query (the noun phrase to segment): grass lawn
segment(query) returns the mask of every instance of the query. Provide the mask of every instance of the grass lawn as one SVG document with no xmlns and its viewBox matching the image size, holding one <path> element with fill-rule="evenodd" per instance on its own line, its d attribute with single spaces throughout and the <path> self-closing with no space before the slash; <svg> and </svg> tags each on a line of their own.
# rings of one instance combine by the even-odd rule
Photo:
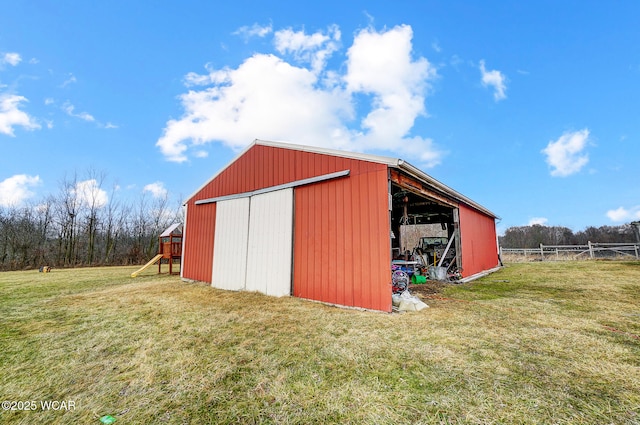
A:
<svg viewBox="0 0 640 425">
<path fill-rule="evenodd" d="M 129 276 L 137 267 L 119 267 L 66 270 L 54 269 L 49 275 L 33 271 L 0 273 L 0 400 L 35 408 L 29 411 L 0 410 L 0 424 L 100 424 L 99 417 L 110 414 L 119 424 L 222 424 L 226 423 L 339 424 L 640 424 L 640 262 L 584 261 L 514 264 L 471 284 L 446 286 L 443 291 L 424 300 L 431 308 L 418 313 L 390 314 L 343 309 L 293 298 L 274 298 L 252 293 L 224 292 L 202 284 L 183 283 L 177 276 L 155 275 L 153 267 L 134 280 Z M 42 408 L 41 401 L 67 401 L 57 410 Z"/>
</svg>

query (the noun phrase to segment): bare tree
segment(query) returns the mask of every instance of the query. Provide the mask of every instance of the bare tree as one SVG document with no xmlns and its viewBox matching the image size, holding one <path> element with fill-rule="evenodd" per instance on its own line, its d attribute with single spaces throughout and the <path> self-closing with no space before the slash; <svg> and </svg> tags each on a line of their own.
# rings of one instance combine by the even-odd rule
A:
<svg viewBox="0 0 640 425">
<path fill-rule="evenodd" d="M 535 248 L 540 246 L 540 244 L 549 245 L 556 245 L 587 244 L 589 241 L 602 243 L 613 242 L 621 242 L 625 243 L 634 241 L 633 230 L 631 225 L 611 226 L 604 226 L 598 227 L 590 226 L 574 234 L 572 230 L 566 227 L 554 226 L 545 226 L 537 225 L 513 227 L 507 229 L 504 235 L 500 237 L 500 245 L 505 248 Z"/>
<path fill-rule="evenodd" d="M 9 224 L 8 213 L 5 207 L 0 206 L 0 270 L 3 270 L 7 268 L 6 263 L 8 260 L 9 255 L 8 248 L 8 228 Z"/>
<path fill-rule="evenodd" d="M 124 204 L 117 198 L 116 193 L 119 187 L 115 184 L 112 189 L 108 204 L 103 209 L 103 218 L 102 216 L 103 228 L 104 252 L 103 263 L 107 264 L 111 264 L 117 261 L 123 261 L 117 259 L 115 255 L 120 240 L 127 232 L 127 223 L 129 219 L 131 208 L 128 204 Z"/>
<path fill-rule="evenodd" d="M 54 199 L 50 196 L 48 196 L 39 204 L 34 207 L 35 218 L 36 222 L 36 227 L 38 230 L 38 237 L 37 246 L 35 247 L 36 255 L 35 265 L 49 263 L 49 259 L 47 254 L 49 251 L 49 239 L 52 222 L 53 205 Z"/>
<path fill-rule="evenodd" d="M 151 243 L 148 237 L 151 220 L 148 214 L 149 205 L 149 201 L 145 193 L 143 193 L 138 202 L 133 208 L 131 217 L 132 245 L 130 249 L 130 261 L 134 263 L 140 263 L 146 258 L 145 247 Z"/>
<path fill-rule="evenodd" d="M 0 239 L 0 254 L 1 264 L 3 269 L 22 269 L 27 268 L 42 261 L 46 239 L 46 235 L 47 215 L 41 215 L 39 209 L 31 205 L 27 205 L 20 207 L 14 206 L 6 208 L 3 212 L 0 222 L 2 235 Z"/>
<path fill-rule="evenodd" d="M 86 236 L 86 264 L 93 265 L 95 255 L 97 231 L 99 224 L 99 217 L 98 213 L 108 202 L 106 193 L 102 188 L 103 183 L 106 176 L 105 172 L 99 172 L 93 169 L 89 169 L 87 173 L 87 179 L 77 184 L 75 189 L 84 213 L 84 232 Z"/>
<path fill-rule="evenodd" d="M 65 177 L 60 183 L 59 194 L 55 197 L 54 220 L 57 228 L 58 246 L 57 260 L 59 264 L 67 266 L 77 264 L 77 258 L 76 250 L 77 240 L 77 221 L 79 216 L 81 205 L 78 198 L 77 187 L 77 176 L 75 172 L 71 178 Z"/>
<path fill-rule="evenodd" d="M 125 202 L 117 196 L 118 188 L 114 185 L 109 195 L 103 190 L 107 174 L 90 169 L 84 176 L 84 180 L 79 180 L 77 174 L 66 175 L 60 182 L 56 193 L 45 197 L 38 203 L 21 206 L 0 207 L 0 269 L 4 270 L 37 267 L 44 265 L 70 267 L 81 265 L 110 264 L 140 264 L 156 254 L 159 234 L 172 223 L 181 221 L 181 207 L 179 202 L 174 209 L 173 202 L 167 195 L 152 197 L 145 192 L 133 203 Z"/>
</svg>

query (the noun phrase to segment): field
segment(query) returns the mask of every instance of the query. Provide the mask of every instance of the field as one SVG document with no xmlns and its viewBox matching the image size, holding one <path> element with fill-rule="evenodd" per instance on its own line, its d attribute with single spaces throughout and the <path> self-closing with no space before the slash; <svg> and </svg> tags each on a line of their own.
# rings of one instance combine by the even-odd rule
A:
<svg viewBox="0 0 640 425">
<path fill-rule="evenodd" d="M 328 424 L 640 424 L 640 262 L 582 261 L 572 262 L 508 264 L 503 270 L 466 285 L 445 285 L 438 293 L 424 295 L 429 308 L 418 313 L 389 314 L 337 308 L 294 298 L 273 298 L 251 293 L 224 292 L 202 284 L 184 283 L 176 276 L 156 275 L 153 268 L 134 280 L 128 276 L 136 267 L 53 270 L 49 275 L 33 271 L 0 273 L 0 398 L 3 402 L 0 424 L 100 424 L 100 416 L 111 415 L 121 424 L 222 424 L 227 423 Z"/>
</svg>

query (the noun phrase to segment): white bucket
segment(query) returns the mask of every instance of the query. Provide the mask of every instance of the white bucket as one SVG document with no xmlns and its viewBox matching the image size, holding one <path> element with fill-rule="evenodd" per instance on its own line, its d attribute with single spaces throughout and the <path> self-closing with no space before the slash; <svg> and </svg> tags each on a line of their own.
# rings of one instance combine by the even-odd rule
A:
<svg viewBox="0 0 640 425">
<path fill-rule="evenodd" d="M 429 279 L 434 280 L 442 281 L 446 281 L 447 279 L 447 268 L 443 267 L 439 267 L 431 266 L 428 269 L 428 271 Z"/>
</svg>

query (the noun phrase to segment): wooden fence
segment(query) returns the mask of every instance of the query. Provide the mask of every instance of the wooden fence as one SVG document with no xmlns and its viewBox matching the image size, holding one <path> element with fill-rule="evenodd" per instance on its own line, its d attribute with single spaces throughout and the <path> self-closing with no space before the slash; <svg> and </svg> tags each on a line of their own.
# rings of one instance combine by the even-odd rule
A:
<svg viewBox="0 0 640 425">
<path fill-rule="evenodd" d="M 622 258 L 635 257 L 635 259 L 640 259 L 640 243 L 598 243 L 588 242 L 588 245 L 546 245 L 540 244 L 540 248 L 500 248 L 501 259 L 512 259 L 519 258 L 524 261 L 549 260 L 562 260 L 573 259 Z"/>
</svg>

